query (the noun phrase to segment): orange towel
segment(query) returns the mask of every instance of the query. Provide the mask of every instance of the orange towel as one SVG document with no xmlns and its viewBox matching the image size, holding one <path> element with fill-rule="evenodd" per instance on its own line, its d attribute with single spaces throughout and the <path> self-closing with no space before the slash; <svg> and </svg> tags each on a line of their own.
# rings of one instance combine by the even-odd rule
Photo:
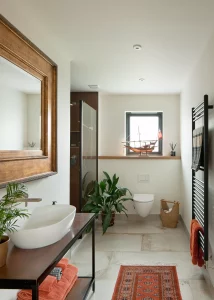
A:
<svg viewBox="0 0 214 300">
<path fill-rule="evenodd" d="M 69 292 L 75 283 L 77 279 L 77 274 L 78 270 L 75 266 L 71 265 L 67 265 L 67 266 L 64 270 L 62 277 L 60 281 L 55 280 L 57 281 L 52 285 L 52 290 L 51 288 L 50 292 L 45 291 L 40 288 L 42 284 L 40 285 L 39 290 L 39 300 L 65 300 L 66 297 Z M 17 300 L 31 300 L 32 298 L 32 291 L 30 290 L 22 290 L 16 295 L 18 296 Z M 46 280 L 47 279 L 43 280 L 46 281 Z"/>
<path fill-rule="evenodd" d="M 68 259 L 67 258 L 63 258 L 58 262 L 57 267 L 58 267 L 62 268 L 62 272 L 68 265 Z"/>
<path fill-rule="evenodd" d="M 195 265 L 199 265 L 197 266 L 201 267 L 204 265 L 204 261 L 203 256 L 204 254 L 202 250 L 199 246 L 199 230 L 203 235 L 204 233 L 202 226 L 198 223 L 198 221 L 194 219 L 194 220 L 191 221 L 191 228 L 190 247 L 190 251 L 192 258 L 192 263 Z"/>
<path fill-rule="evenodd" d="M 39 288 L 41 291 L 48 292 L 48 293 L 52 290 L 53 286 L 57 281 L 56 277 L 55 277 L 48 275 L 46 278 L 41 284 Z"/>
</svg>

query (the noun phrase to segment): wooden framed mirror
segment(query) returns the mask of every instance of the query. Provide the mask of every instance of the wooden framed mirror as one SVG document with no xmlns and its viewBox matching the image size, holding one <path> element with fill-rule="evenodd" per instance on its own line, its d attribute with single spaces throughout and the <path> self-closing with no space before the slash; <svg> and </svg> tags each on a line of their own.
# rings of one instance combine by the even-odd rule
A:
<svg viewBox="0 0 214 300">
<path fill-rule="evenodd" d="M 57 65 L 32 43 L 0 14 L 0 187 L 4 187 L 8 182 L 15 181 L 20 181 L 24 182 L 50 176 L 56 174 L 57 170 L 57 101 Z"/>
</svg>

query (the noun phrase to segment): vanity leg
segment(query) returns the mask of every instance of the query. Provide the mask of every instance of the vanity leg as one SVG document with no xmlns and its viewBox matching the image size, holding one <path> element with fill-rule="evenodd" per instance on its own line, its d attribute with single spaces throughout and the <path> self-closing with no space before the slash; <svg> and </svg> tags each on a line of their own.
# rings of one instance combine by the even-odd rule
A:
<svg viewBox="0 0 214 300">
<path fill-rule="evenodd" d="M 34 285 L 36 286 L 32 286 L 32 300 L 38 300 L 39 298 L 39 296 L 38 285 Z"/>
<path fill-rule="evenodd" d="M 92 229 L 92 277 L 94 280 L 92 287 L 92 291 L 95 292 L 95 219 L 93 220 Z"/>
</svg>

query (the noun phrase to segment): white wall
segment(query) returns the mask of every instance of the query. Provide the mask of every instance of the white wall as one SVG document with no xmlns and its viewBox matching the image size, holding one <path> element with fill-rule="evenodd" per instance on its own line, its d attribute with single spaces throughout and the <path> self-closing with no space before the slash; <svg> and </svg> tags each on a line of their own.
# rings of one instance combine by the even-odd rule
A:
<svg viewBox="0 0 214 300">
<path fill-rule="evenodd" d="M 0 150 L 15 150 L 32 149 L 28 147 L 28 142 L 35 142 L 36 144 L 33 149 L 40 149 L 41 139 L 41 94 L 27 94 L 14 88 L 7 85 L 0 85 L 0 129 Z"/>
<path fill-rule="evenodd" d="M 28 94 L 27 97 L 27 142 L 32 143 L 32 142 L 36 143 L 35 147 L 32 149 L 41 149 L 41 94 Z"/>
<path fill-rule="evenodd" d="M 120 160 L 99 160 L 99 180 L 103 177 L 102 171 L 106 171 L 112 176 L 115 172 L 120 178 L 119 185 L 124 187 L 129 188 L 132 193 L 151 193 L 155 195 L 155 201 L 151 213 L 158 214 L 160 211 L 160 200 L 162 199 L 180 201 L 180 160 Z M 138 174 L 149 174 L 150 179 L 149 182 L 138 182 Z M 125 205 L 128 210 L 128 214 L 136 214 L 135 210 L 131 201 L 130 202 L 126 201 Z"/>
<path fill-rule="evenodd" d="M 173 141 L 178 143 L 177 154 L 180 155 L 180 117 L 179 113 L 180 109 L 180 97 L 177 95 L 100 95 L 99 100 L 99 155 L 114 155 L 124 155 L 123 147 L 121 142 L 125 140 L 125 111 L 163 111 L 163 154 L 168 156 L 170 151 L 169 142 Z M 99 179 L 103 177 L 102 171 L 108 171 L 112 176 L 115 172 L 120 178 L 120 185 L 129 188 L 132 193 L 155 193 L 155 203 L 151 213 L 159 213 L 160 209 L 160 199 L 164 198 L 170 200 L 181 201 L 180 196 L 180 160 L 105 160 L 99 159 Z M 138 182 L 138 174 L 149 174 L 150 179 L 149 182 Z M 135 213 L 132 202 L 126 204 L 129 214 Z"/>
<path fill-rule="evenodd" d="M 214 36 L 213 36 L 206 48 L 200 60 L 195 67 L 182 92 L 181 99 L 181 137 L 182 175 L 182 197 L 184 202 L 183 219 L 189 231 L 190 227 L 192 205 L 191 200 L 192 195 L 191 188 L 192 190 L 191 175 L 191 158 L 192 153 L 191 146 L 192 146 L 191 135 L 191 108 L 203 101 L 204 94 L 208 94 L 210 104 L 214 104 L 214 61 L 213 57 L 214 49 Z M 214 112 L 212 109 L 209 113 L 209 140 L 210 144 L 209 161 L 209 229 L 210 227 L 209 238 L 213 254 L 214 252 L 214 184 L 213 186 L 214 178 Z M 214 271 L 210 272 L 213 283 L 214 284 Z"/>
<path fill-rule="evenodd" d="M 27 140 L 27 99 L 26 94 L 22 93 L 22 92 L 15 89 L 10 88 L 6 86 L 0 85 L 0 150 L 23 150 L 26 144 Z"/>
<path fill-rule="evenodd" d="M 164 138 L 163 143 L 163 155 L 169 155 L 170 151 L 169 143 L 173 141 L 178 143 L 176 150 L 177 154 L 180 154 L 180 122 L 179 118 L 180 104 L 179 95 L 103 95 L 101 94 L 99 98 L 99 138 L 99 155 L 124 155 L 124 149 L 121 142 L 126 140 L 125 119 L 125 111 L 143 111 L 148 112 L 163 111 L 163 134 Z"/>
</svg>

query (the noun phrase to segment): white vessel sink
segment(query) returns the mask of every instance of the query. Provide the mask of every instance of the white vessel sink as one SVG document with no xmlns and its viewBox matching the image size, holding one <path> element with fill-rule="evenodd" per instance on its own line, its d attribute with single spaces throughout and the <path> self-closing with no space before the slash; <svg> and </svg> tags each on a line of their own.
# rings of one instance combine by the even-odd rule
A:
<svg viewBox="0 0 214 300">
<path fill-rule="evenodd" d="M 31 213 L 31 216 L 27 219 L 18 219 L 17 224 L 21 227 L 17 227 L 18 231 L 12 233 L 8 233 L 9 236 L 14 245 L 20 248 L 25 249 L 32 249 L 44 247 L 54 243 L 58 241 L 66 235 L 70 229 L 75 217 L 76 211 L 76 207 L 69 205 L 49 205 L 35 208 Z"/>
</svg>

